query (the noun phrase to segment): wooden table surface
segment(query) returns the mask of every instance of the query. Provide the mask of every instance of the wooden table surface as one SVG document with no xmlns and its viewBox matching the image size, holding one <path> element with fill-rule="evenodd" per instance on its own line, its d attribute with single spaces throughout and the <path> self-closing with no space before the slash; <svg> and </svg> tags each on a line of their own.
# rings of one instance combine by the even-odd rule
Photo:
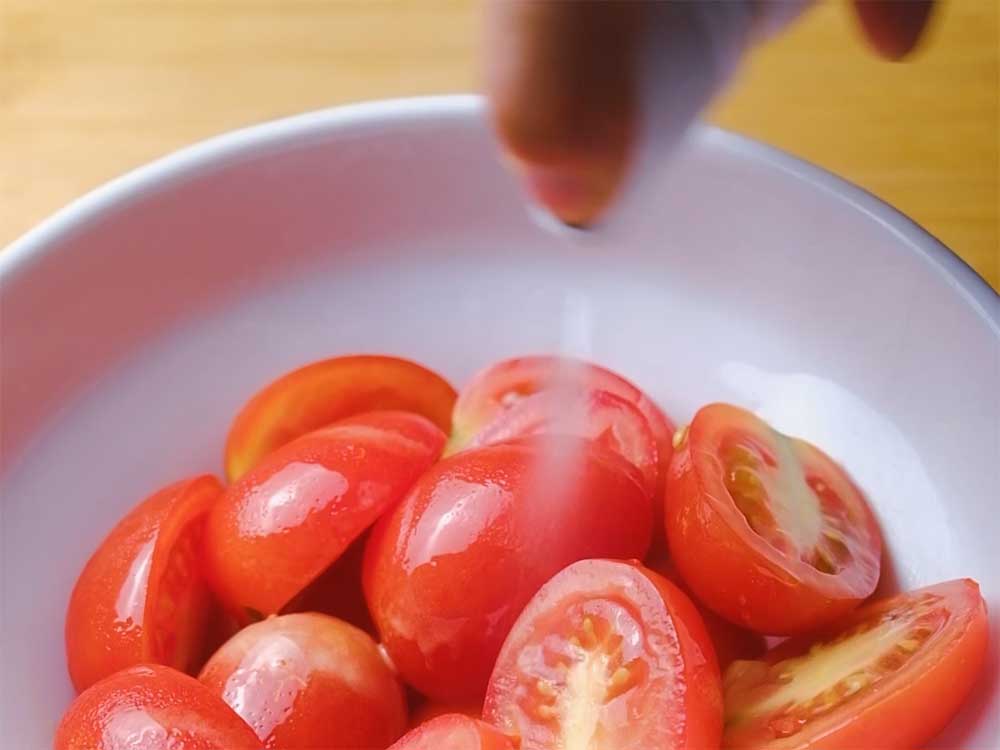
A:
<svg viewBox="0 0 1000 750">
<path fill-rule="evenodd" d="M 392 96 L 476 89 L 476 3 L 467 0 L 0 0 L 0 247 L 68 201 L 112 177 L 185 144 L 239 126 L 337 103 Z M 1000 247 L 998 243 L 998 23 L 998 0 L 952 0 L 941 7 L 924 49 L 908 64 L 880 63 L 865 51 L 844 2 L 826 1 L 784 36 L 760 49 L 710 115 L 710 119 L 798 154 L 853 180 L 902 209 L 950 246 L 995 287 L 1000 287 Z"/>
</svg>

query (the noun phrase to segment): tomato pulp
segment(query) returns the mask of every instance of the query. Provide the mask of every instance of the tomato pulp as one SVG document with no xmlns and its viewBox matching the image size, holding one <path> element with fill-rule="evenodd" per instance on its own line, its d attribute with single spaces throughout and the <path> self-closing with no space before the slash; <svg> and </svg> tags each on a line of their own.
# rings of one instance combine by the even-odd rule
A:
<svg viewBox="0 0 1000 750">
<path fill-rule="evenodd" d="M 966 579 L 944 583 L 867 604 L 850 615 L 845 621 L 819 635 L 795 639 L 779 645 L 761 661 L 735 662 L 725 675 L 726 725 L 723 747 L 792 750 L 817 747 L 840 748 L 883 748 L 890 750 L 920 747 L 945 726 L 972 688 L 985 659 L 988 636 L 987 610 L 976 583 Z"/>
<path fill-rule="evenodd" d="M 672 559 L 684 580 L 701 602 L 735 624 L 766 634 L 787 635 L 806 632 L 846 614 L 874 591 L 880 572 L 882 544 L 878 526 L 865 498 L 845 472 L 820 450 L 805 442 L 782 435 L 752 414 L 733 406 L 715 403 L 698 411 L 689 427 L 679 432 L 666 486 L 666 529 Z"/>
<path fill-rule="evenodd" d="M 585 560 L 571 565 L 548 582 L 522 612 L 503 647 L 492 675 L 484 707 L 484 717 L 518 740 L 521 750 L 549 750 L 556 747 L 595 750 L 701 750 L 718 746 L 722 728 L 722 696 L 718 666 L 704 626 L 692 602 L 671 582 L 638 564 L 607 560 Z"/>
<path fill-rule="evenodd" d="M 67 664 L 77 692 L 121 669 L 141 663 L 160 663 L 185 671 L 197 669 L 213 604 L 203 573 L 201 546 L 206 516 L 223 491 L 218 481 L 208 475 L 171 484 L 139 504 L 116 525 L 86 564 L 72 592 L 65 622 Z"/>
<path fill-rule="evenodd" d="M 226 441 L 225 454 L 226 475 L 231 482 L 237 480 L 270 452 L 296 438 L 344 418 L 375 410 L 397 410 L 414 412 L 425 416 L 446 432 L 450 429 L 451 410 L 456 397 L 454 389 L 440 376 L 416 363 L 394 357 L 370 355 L 337 357 L 313 363 L 286 374 L 265 387 L 244 406 L 235 418 Z"/>
</svg>

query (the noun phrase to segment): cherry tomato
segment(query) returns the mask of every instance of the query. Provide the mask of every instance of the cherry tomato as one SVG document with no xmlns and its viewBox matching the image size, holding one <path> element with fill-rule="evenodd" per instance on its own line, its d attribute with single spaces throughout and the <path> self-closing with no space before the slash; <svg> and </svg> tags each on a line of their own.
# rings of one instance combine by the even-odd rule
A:
<svg viewBox="0 0 1000 750">
<path fill-rule="evenodd" d="M 988 630 L 986 607 L 976 583 L 967 579 L 944 583 L 867 604 L 849 615 L 846 620 L 816 636 L 793 639 L 778 646 L 761 661 L 732 663 L 725 676 L 726 716 L 724 747 L 792 750 L 802 748 L 881 748 L 888 750 L 921 747 L 945 726 L 972 688 L 986 657 Z"/>
<path fill-rule="evenodd" d="M 377 632 L 367 607 L 361 582 L 364 552 L 370 532 L 365 532 L 354 541 L 332 565 L 282 608 L 282 613 L 317 612 L 337 617 L 374 636 Z"/>
<path fill-rule="evenodd" d="M 460 714 L 477 720 L 482 718 L 481 704 L 460 705 L 456 704 L 441 703 L 425 700 L 419 704 L 411 714 L 409 724 L 411 730 L 438 717 L 450 714 Z"/>
<path fill-rule="evenodd" d="M 396 357 L 361 355 L 337 357 L 313 363 L 284 375 L 261 390 L 243 407 L 232 424 L 225 447 L 226 474 L 230 481 L 237 480 L 271 451 L 298 437 L 344 418 L 375 410 L 411 411 L 425 416 L 446 432 L 450 429 L 451 410 L 456 397 L 454 389 L 437 374 L 415 363 Z"/>
<path fill-rule="evenodd" d="M 564 436 L 545 436 L 465 451 L 435 465 L 417 483 L 405 499 L 375 527 L 366 552 L 364 582 L 369 606 L 386 648 L 403 677 L 425 695 L 442 702 L 466 703 L 481 699 L 499 648 L 521 609 L 549 577 L 573 561 L 592 556 L 641 557 L 649 547 L 652 521 L 651 503 L 636 469 L 619 456 L 590 441 Z"/>
<path fill-rule="evenodd" d="M 344 420 L 300 438 L 276 450 L 225 492 L 209 515 L 206 531 L 206 555 L 208 572 L 218 594 L 232 611 L 263 615 L 276 613 L 334 562 L 384 511 L 393 506 L 439 455 L 446 436 L 426 418 L 407 412 L 372 412 Z"/>
<path fill-rule="evenodd" d="M 261 744 L 251 729 L 223 702 L 195 679 L 170 668 L 158 665 L 139 665 L 116 673 L 96 683 L 78 696 L 63 717 L 57 729 L 54 742 L 54 750 L 261 750 Z"/>
<path fill-rule="evenodd" d="M 254 730 L 266 748 L 294 749 L 355 750 L 359 748 L 385 748 L 406 731 L 407 713 L 403 689 L 368 634 L 338 619 L 317 613 L 280 615 L 249 626 L 226 643 L 206 664 L 199 679 L 230 706 Z"/>
<path fill-rule="evenodd" d="M 643 563 L 650 569 L 663 576 L 679 588 L 693 601 L 701 616 L 713 646 L 720 667 L 723 671 L 735 660 L 755 659 L 763 655 L 767 649 L 766 639 L 759 634 L 739 627 L 720 617 L 709 609 L 702 607 L 691 593 L 673 565 L 668 559 L 659 555 L 653 555 Z"/>
<path fill-rule="evenodd" d="M 672 558 L 684 580 L 701 602 L 732 622 L 762 633 L 781 635 L 803 633 L 844 615 L 873 592 L 879 579 L 882 543 L 879 529 L 865 498 L 844 471 L 814 445 L 780 434 L 751 413 L 730 405 L 713 404 L 700 409 L 688 429 L 681 431 L 666 485 L 666 527 Z"/>
<path fill-rule="evenodd" d="M 483 722 L 461 714 L 452 714 L 438 717 L 414 729 L 392 746 L 388 750 L 517 750 L 511 740 L 493 727 Z"/>
<path fill-rule="evenodd" d="M 553 434 L 576 435 L 596 440 L 607 448 L 620 454 L 638 468 L 643 475 L 646 488 L 651 494 L 656 491 L 658 479 L 658 451 L 656 441 L 648 422 L 639 409 L 629 401 L 608 391 L 548 390 L 524 397 L 502 412 L 472 439 L 469 447 L 477 447 L 538 434 Z"/>
<path fill-rule="evenodd" d="M 665 471 L 672 453 L 672 438 L 674 426 L 658 406 L 633 384 L 615 373 L 593 364 L 570 358 L 543 355 L 514 358 L 499 362 L 479 372 L 460 393 L 454 406 L 451 437 L 447 453 L 453 453 L 467 446 L 473 437 L 519 400 L 544 390 L 565 388 L 607 391 L 632 403 L 645 416 L 659 449 L 661 466 Z"/>
<path fill-rule="evenodd" d="M 186 671 L 198 668 L 213 602 L 202 571 L 201 545 L 206 515 L 223 491 L 219 482 L 208 475 L 171 484 L 142 502 L 119 521 L 86 564 L 72 592 L 65 622 L 65 636 L 68 666 L 72 682 L 79 692 L 120 669 L 142 663 L 161 663 Z"/>
<path fill-rule="evenodd" d="M 549 581 L 527 605 L 504 644 L 492 676 L 484 707 L 483 717 L 520 742 L 520 750 L 549 750 L 553 748 L 586 748 L 590 750 L 700 750 L 718 748 L 722 730 L 722 695 L 718 666 L 703 623 L 692 602 L 666 579 L 636 563 L 607 560 L 584 560 L 571 565 Z"/>
</svg>

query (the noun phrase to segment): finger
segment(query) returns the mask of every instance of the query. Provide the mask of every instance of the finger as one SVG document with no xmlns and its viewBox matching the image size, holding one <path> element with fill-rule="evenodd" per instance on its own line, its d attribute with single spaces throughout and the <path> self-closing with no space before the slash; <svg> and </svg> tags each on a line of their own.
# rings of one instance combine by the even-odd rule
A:
<svg viewBox="0 0 1000 750">
<path fill-rule="evenodd" d="M 867 39 L 879 54 L 891 60 L 898 60 L 903 58 L 915 49 L 929 20 L 935 0 L 853 0 L 853 5 Z"/>
<path fill-rule="evenodd" d="M 638 56 L 644 3 L 597 0 L 574 0 L 570 2 L 541 2 L 537 0 L 488 0 L 486 16 L 486 84 L 493 122 L 501 142 L 534 197 L 563 221 L 573 224 L 589 223 L 601 214 L 622 181 L 636 134 L 638 98 Z"/>
</svg>

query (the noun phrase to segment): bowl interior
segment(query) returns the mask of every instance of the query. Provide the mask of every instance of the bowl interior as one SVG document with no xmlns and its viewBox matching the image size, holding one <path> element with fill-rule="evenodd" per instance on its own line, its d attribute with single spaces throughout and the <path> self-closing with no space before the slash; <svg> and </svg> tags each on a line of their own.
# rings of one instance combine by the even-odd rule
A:
<svg viewBox="0 0 1000 750">
<path fill-rule="evenodd" d="M 550 232 L 533 220 L 498 161 L 476 100 L 459 98 L 370 105 L 307 116 L 212 141 L 132 175 L 76 205 L 3 255 L 2 480 L 4 727 L 11 747 L 44 748 L 71 694 L 64 663 L 62 629 L 67 595 L 84 560 L 123 511 L 162 484 L 200 471 L 220 472 L 222 442 L 232 414 L 256 388 L 287 369 L 334 353 L 393 352 L 423 361 L 461 384 L 475 369 L 497 358 L 524 352 L 561 351 L 592 358 L 634 378 L 680 422 L 711 399 L 744 403 L 787 432 L 811 439 L 845 464 L 869 495 L 884 527 L 890 555 L 884 587 L 910 587 L 963 576 L 978 578 L 994 612 L 1000 610 L 1000 520 L 993 509 L 1000 478 L 1000 339 L 996 297 L 925 235 L 879 202 L 796 160 L 712 129 L 696 130 L 651 191 L 636 197 L 605 232 L 590 236 Z M 996 746 L 1000 711 L 994 665 L 962 715 L 941 739 L 942 745 Z"/>
</svg>

